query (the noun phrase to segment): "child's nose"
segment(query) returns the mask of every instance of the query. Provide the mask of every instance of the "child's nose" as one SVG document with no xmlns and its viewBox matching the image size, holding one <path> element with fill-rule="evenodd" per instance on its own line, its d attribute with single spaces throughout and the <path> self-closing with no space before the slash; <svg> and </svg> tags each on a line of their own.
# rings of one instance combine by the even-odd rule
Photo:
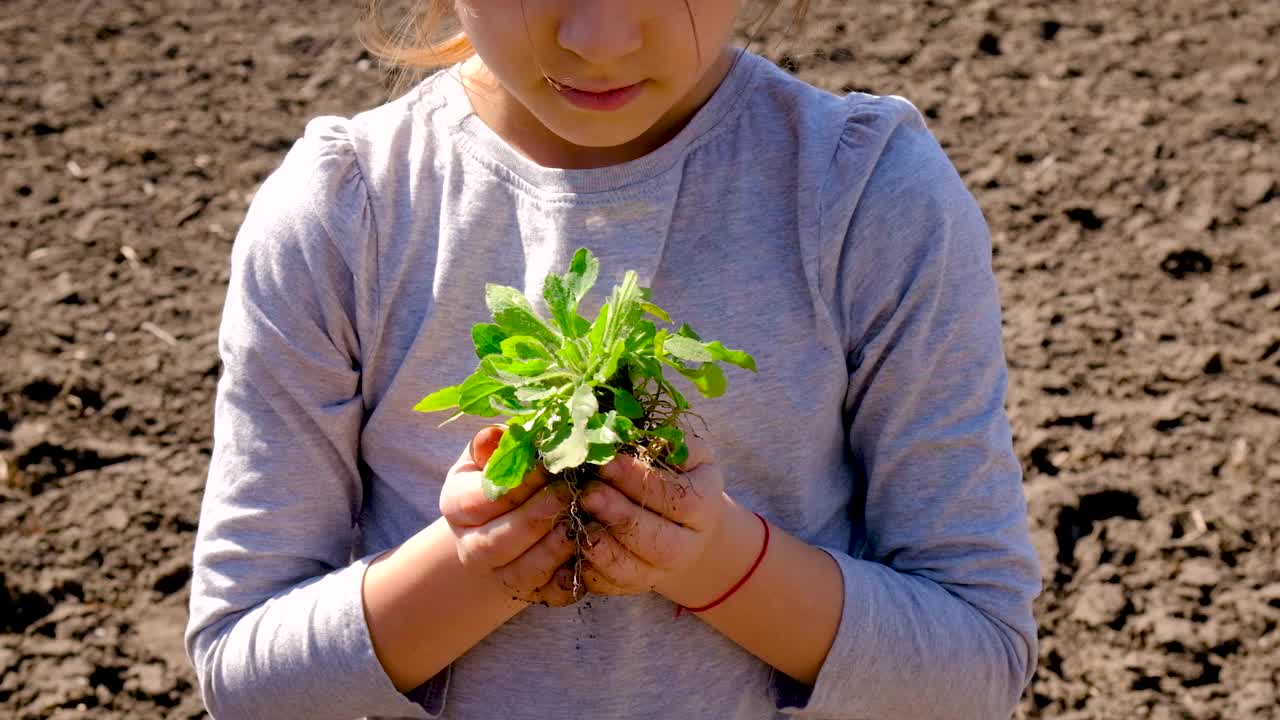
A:
<svg viewBox="0 0 1280 720">
<path fill-rule="evenodd" d="M 627 0 L 580 0 L 568 4 L 560 20 L 557 39 L 561 47 L 576 54 L 590 63 L 604 65 L 617 61 L 639 50 L 643 43 L 642 24 L 635 10 L 637 3 Z"/>
</svg>

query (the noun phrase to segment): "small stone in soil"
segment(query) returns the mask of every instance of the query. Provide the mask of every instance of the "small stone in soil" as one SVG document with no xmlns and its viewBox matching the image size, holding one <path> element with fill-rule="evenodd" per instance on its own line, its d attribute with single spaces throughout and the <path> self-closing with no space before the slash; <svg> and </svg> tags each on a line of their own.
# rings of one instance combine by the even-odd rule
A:
<svg viewBox="0 0 1280 720">
<path fill-rule="evenodd" d="M 129 514 L 122 508 L 116 507 L 108 510 L 104 513 L 103 518 L 107 526 L 117 531 L 122 531 L 129 525 L 130 519 Z"/>
<path fill-rule="evenodd" d="M 147 696 L 155 697 L 165 695 L 175 687 L 174 679 L 166 673 L 165 668 L 159 664 L 152 663 L 135 667 L 131 672 L 137 679 L 137 688 Z"/>
<path fill-rule="evenodd" d="M 1078 592 L 1078 600 L 1071 614 L 1072 618 L 1093 626 L 1103 625 L 1116 619 L 1124 608 L 1126 603 L 1123 588 L 1115 584 L 1095 583 Z"/>
<path fill-rule="evenodd" d="M 1242 209 L 1250 209 L 1263 203 L 1268 199 L 1275 185 L 1275 180 L 1269 173 L 1258 171 L 1244 173 L 1240 181 L 1239 189 L 1235 197 L 1235 205 Z"/>
</svg>

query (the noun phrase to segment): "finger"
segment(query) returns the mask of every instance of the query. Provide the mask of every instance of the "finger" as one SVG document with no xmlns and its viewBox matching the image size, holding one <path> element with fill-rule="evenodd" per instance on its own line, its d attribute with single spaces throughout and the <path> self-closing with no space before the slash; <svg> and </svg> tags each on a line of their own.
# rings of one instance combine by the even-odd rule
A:
<svg viewBox="0 0 1280 720">
<path fill-rule="evenodd" d="M 697 530 L 683 526 L 636 504 L 614 487 L 602 482 L 593 482 L 585 489 L 581 502 L 594 518 L 608 527 L 608 534 L 630 553 L 650 566 L 673 570 L 683 554 L 682 549 L 698 543 Z"/>
<path fill-rule="evenodd" d="M 476 527 L 481 526 L 523 505 L 546 486 L 551 478 L 540 465 L 525 474 L 522 484 L 510 489 L 496 500 L 490 500 L 484 495 L 480 469 L 465 471 L 474 476 L 455 487 L 446 486 L 446 490 L 440 494 L 439 511 L 456 527 Z"/>
<path fill-rule="evenodd" d="M 462 455 L 449 472 L 450 476 L 462 473 L 477 473 L 474 482 L 466 483 L 441 494 L 439 505 L 441 513 L 455 526 L 470 527 L 482 525 L 524 503 L 551 479 L 540 463 L 526 474 L 521 484 L 511 489 L 496 500 L 489 500 L 484 494 L 479 476 L 500 441 L 505 430 L 503 426 L 491 425 L 482 429 L 472 440 Z"/>
<path fill-rule="evenodd" d="M 691 433 L 685 435 L 685 443 L 688 448 L 689 453 L 686 461 L 676 467 L 682 471 L 687 471 L 714 461 L 711 445 L 700 437 Z"/>
<path fill-rule="evenodd" d="M 583 547 L 582 552 L 594 577 L 600 576 L 611 586 L 618 588 L 641 588 L 647 590 L 656 583 L 659 574 L 657 570 L 647 564 L 617 541 L 601 524 L 593 523 L 589 531 L 590 542 Z"/>
<path fill-rule="evenodd" d="M 649 586 L 629 587 L 615 582 L 589 562 L 584 560 L 582 567 L 582 578 L 583 584 L 588 592 L 598 595 L 617 596 L 624 596 L 640 594 L 650 592 L 653 588 Z"/>
<path fill-rule="evenodd" d="M 541 489 L 524 504 L 491 520 L 483 525 L 467 528 L 459 534 L 460 550 L 468 563 L 474 562 L 488 567 L 497 568 L 511 563 L 531 548 L 550 532 L 569 501 L 569 491 L 562 480 Z"/>
<path fill-rule="evenodd" d="M 562 525 L 558 525 L 532 546 L 508 563 L 494 569 L 494 573 L 508 588 L 520 593 L 529 593 L 551 582 L 557 570 L 573 559 L 576 551 L 575 543 L 568 537 L 566 528 Z"/>
<path fill-rule="evenodd" d="M 724 482 L 717 465 L 712 462 L 700 464 L 685 472 L 674 472 L 651 465 L 645 461 L 628 455 L 618 455 L 599 470 L 599 477 L 615 487 L 639 506 L 650 509 L 680 524 L 701 529 L 705 527 L 709 518 L 708 504 L 722 493 Z"/>
<path fill-rule="evenodd" d="M 575 604 L 587 595 L 588 590 L 582 578 L 578 577 L 575 582 L 574 569 L 572 563 L 567 566 L 559 568 L 555 573 L 551 581 L 537 590 L 532 596 L 535 602 L 539 602 L 550 607 L 563 607 Z"/>
<path fill-rule="evenodd" d="M 466 448 L 461 454 L 450 469 L 449 473 L 464 472 L 470 472 L 482 469 L 497 447 L 505 430 L 505 425 L 491 424 L 482 428 L 469 440 Z"/>
<path fill-rule="evenodd" d="M 469 443 L 467 457 L 471 462 L 480 467 L 484 467 L 498 446 L 505 431 L 505 426 L 493 424 L 485 427 L 476 433 Z"/>
<path fill-rule="evenodd" d="M 614 459 L 600 468 L 598 472 L 600 478 L 616 488 L 641 507 L 652 509 L 662 515 L 675 519 L 681 515 L 681 509 L 691 490 L 690 483 L 679 475 L 651 465 L 645 461 L 628 455 L 618 454 Z"/>
</svg>

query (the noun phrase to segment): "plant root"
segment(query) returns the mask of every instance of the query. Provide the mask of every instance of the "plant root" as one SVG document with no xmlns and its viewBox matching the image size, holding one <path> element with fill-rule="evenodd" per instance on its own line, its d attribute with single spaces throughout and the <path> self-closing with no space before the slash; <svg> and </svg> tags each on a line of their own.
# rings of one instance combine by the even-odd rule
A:
<svg viewBox="0 0 1280 720">
<path fill-rule="evenodd" d="M 582 567 L 586 550 L 590 547 L 587 528 L 595 520 L 583 506 L 581 500 L 585 485 L 595 475 L 590 469 L 583 467 L 566 469 L 561 475 L 570 493 L 570 503 L 555 519 L 555 524 L 565 523 L 567 538 L 574 543 L 576 548 L 573 563 L 573 581 L 572 592 L 575 603 L 586 595 L 582 575 Z"/>
<path fill-rule="evenodd" d="M 558 477 L 564 481 L 570 495 L 569 503 L 553 520 L 554 525 L 564 524 L 566 528 L 566 537 L 575 544 L 572 588 L 574 603 L 586 596 L 583 573 L 586 551 L 595 546 L 589 539 L 588 526 L 599 521 L 586 510 L 582 503 L 582 498 L 588 483 L 598 478 L 595 468 L 585 465 L 563 471 Z M 619 453 L 631 456 L 652 468 L 656 467 L 667 471 L 677 479 L 673 480 L 664 480 L 672 489 L 673 494 L 683 497 L 689 492 L 698 492 L 684 477 L 680 469 L 662 460 L 659 452 L 644 445 L 628 444 L 618 448 Z M 653 509 L 647 498 L 638 503 L 644 509 Z M 609 530 L 616 526 L 605 524 L 605 529 Z M 666 493 L 659 493 L 659 497 L 666 497 Z"/>
</svg>

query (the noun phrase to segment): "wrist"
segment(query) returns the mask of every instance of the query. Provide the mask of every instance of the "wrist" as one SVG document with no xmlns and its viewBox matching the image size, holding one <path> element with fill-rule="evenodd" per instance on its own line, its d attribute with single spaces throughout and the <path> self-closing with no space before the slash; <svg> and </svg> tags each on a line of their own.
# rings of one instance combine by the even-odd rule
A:
<svg viewBox="0 0 1280 720">
<path fill-rule="evenodd" d="M 682 571 L 670 576 L 656 587 L 655 591 L 680 606 L 694 608 L 701 607 L 720 598 L 749 572 L 759 556 L 764 540 L 764 529 L 756 514 L 732 500 L 726 493 L 720 493 L 723 507 L 718 524 L 711 532 L 711 537 L 705 549 L 696 561 Z"/>
<path fill-rule="evenodd" d="M 403 692 L 420 685 L 463 654 L 476 643 L 515 616 L 525 605 L 511 601 L 511 595 L 497 580 L 466 568 L 459 560 L 453 530 L 441 519 L 416 533 L 400 545 L 378 556 L 367 568 L 362 579 L 361 593 L 366 624 L 376 657 L 397 689 Z"/>
</svg>

